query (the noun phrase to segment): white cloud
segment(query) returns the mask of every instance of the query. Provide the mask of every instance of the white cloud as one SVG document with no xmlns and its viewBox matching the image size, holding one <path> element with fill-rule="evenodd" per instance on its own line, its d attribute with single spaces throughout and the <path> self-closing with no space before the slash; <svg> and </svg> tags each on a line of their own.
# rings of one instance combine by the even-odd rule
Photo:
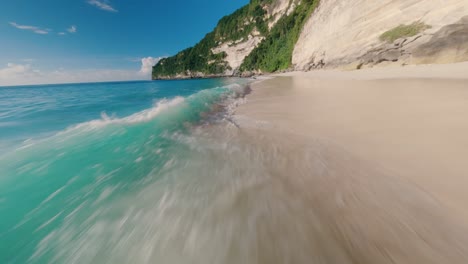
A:
<svg viewBox="0 0 468 264">
<path fill-rule="evenodd" d="M 37 34 L 47 34 L 52 30 L 48 29 L 42 28 L 34 26 L 24 25 L 17 24 L 16 22 L 9 22 L 10 25 L 16 28 L 23 30 L 28 30 L 33 32 Z"/>
<path fill-rule="evenodd" d="M 6 68 L 0 68 L 0 86 L 7 85 L 15 85 L 24 83 L 28 83 L 28 80 L 32 80 L 38 78 L 43 74 L 38 70 L 32 68 L 30 64 L 20 64 L 8 63 Z"/>
<path fill-rule="evenodd" d="M 31 68 L 29 64 L 23 64 L 25 65 L 19 64 L 8 63 L 6 68 L 1 68 L 0 71 L 0 80 L 6 78 L 8 78 L 14 76 L 23 74 L 31 70 L 29 69 Z"/>
<path fill-rule="evenodd" d="M 88 4 L 93 5 L 97 7 L 102 10 L 104 10 L 110 12 L 119 12 L 115 8 L 111 6 L 107 0 L 87 0 Z"/>
<path fill-rule="evenodd" d="M 152 68 L 161 58 L 162 57 L 156 58 L 151 57 L 141 58 L 141 68 L 139 72 L 142 75 L 150 75 L 152 71 Z"/>
<path fill-rule="evenodd" d="M 76 33 L 77 31 L 77 27 L 74 25 L 71 26 L 66 30 L 71 33 Z"/>
<path fill-rule="evenodd" d="M 140 80 L 149 80 L 152 72 L 152 68 L 161 58 L 146 57 L 140 59 L 141 65 L 140 70 L 96 69 L 72 70 L 68 70 L 61 68 L 51 71 L 42 71 L 33 66 L 34 60 L 30 59 L 25 59 L 23 64 L 8 63 L 5 68 L 0 68 L 0 86 L 39 84 L 66 83 L 95 82 L 117 81 Z"/>
<path fill-rule="evenodd" d="M 14 27 L 22 30 L 26 30 L 31 31 L 37 34 L 48 34 L 53 30 L 46 28 L 41 28 L 36 26 L 22 25 L 18 24 L 15 22 L 9 22 L 10 25 Z M 77 31 L 77 27 L 74 25 L 73 25 L 66 29 L 70 33 L 76 33 Z M 65 32 L 61 31 L 63 32 L 59 32 L 56 34 L 62 36 L 67 34 Z"/>
<path fill-rule="evenodd" d="M 61 68 L 51 71 L 41 71 L 29 64 L 20 64 L 8 63 L 5 68 L 0 68 L 0 86 L 24 85 L 39 84 L 70 83 L 93 82 L 119 81 L 140 80 L 149 80 L 149 76 L 143 75 L 137 70 L 100 69 L 68 70 Z"/>
</svg>

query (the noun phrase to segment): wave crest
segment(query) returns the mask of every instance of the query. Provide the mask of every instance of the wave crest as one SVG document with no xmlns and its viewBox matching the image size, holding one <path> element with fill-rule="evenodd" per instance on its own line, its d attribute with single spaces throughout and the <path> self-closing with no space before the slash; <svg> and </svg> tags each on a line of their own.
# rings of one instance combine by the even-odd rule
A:
<svg viewBox="0 0 468 264">
<path fill-rule="evenodd" d="M 180 104 L 184 102 L 186 98 L 180 97 L 176 97 L 170 100 L 166 99 L 163 99 L 157 102 L 153 107 L 136 113 L 126 117 L 120 118 L 109 116 L 104 112 L 101 113 L 101 119 L 98 119 L 82 123 L 71 127 L 64 132 L 77 129 L 88 129 L 90 130 L 103 127 L 112 124 L 132 124 L 144 122 L 147 122 L 153 119 L 161 113 L 170 108 Z"/>
</svg>

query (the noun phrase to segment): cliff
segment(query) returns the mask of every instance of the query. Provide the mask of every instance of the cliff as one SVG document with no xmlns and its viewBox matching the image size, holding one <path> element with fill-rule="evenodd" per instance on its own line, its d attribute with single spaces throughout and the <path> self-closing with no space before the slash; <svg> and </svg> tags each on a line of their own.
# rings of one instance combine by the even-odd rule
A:
<svg viewBox="0 0 468 264">
<path fill-rule="evenodd" d="M 240 75 L 287 70 L 308 70 L 320 68 L 334 68 L 357 69 L 376 66 L 455 62 L 468 60 L 468 0 L 381 0 L 377 1 L 361 0 L 296 0 L 252 0 L 249 4 L 221 19 L 215 29 L 206 35 L 198 44 L 160 62 L 153 67 L 153 79 L 196 78 Z"/>
<path fill-rule="evenodd" d="M 326 67 L 339 67 L 352 69 L 393 64 L 401 65 L 410 64 L 455 62 L 468 60 L 468 0 L 381 0 L 377 1 L 361 0 L 322 0 L 320 5 L 306 23 L 294 50 L 292 61 L 296 70 L 307 70 Z"/>
<path fill-rule="evenodd" d="M 174 56 L 161 60 L 153 68 L 152 79 L 194 78 L 237 75 L 245 72 L 274 71 L 290 68 L 293 49 L 303 25 L 311 13 L 317 1 L 311 0 L 251 0 L 249 4 L 229 15 L 222 18 L 214 30 L 206 35 L 198 44 L 179 53 Z"/>
</svg>

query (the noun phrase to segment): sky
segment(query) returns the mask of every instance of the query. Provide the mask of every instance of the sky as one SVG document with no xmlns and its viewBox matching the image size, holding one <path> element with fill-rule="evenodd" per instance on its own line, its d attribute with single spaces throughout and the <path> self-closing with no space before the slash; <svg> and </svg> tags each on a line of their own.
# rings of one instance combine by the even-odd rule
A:
<svg viewBox="0 0 468 264">
<path fill-rule="evenodd" d="M 151 68 L 160 58 L 173 55 L 181 50 L 194 45 L 216 26 L 218 20 L 246 4 L 249 0 L 73 0 L 0 0 L 0 86 L 34 84 L 136 80 L 150 79 Z"/>
</svg>

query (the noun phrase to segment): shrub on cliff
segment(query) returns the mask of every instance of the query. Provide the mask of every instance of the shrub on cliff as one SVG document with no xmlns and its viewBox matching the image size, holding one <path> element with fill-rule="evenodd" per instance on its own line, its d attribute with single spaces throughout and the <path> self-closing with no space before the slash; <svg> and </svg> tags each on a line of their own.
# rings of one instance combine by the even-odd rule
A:
<svg viewBox="0 0 468 264">
<path fill-rule="evenodd" d="M 425 23 L 417 21 L 409 25 L 400 25 L 394 28 L 383 33 L 379 38 L 381 41 L 385 41 L 389 43 L 393 43 L 396 40 L 400 38 L 406 37 L 410 37 L 414 36 L 427 29 L 431 28 L 431 26 L 425 24 Z"/>
</svg>

